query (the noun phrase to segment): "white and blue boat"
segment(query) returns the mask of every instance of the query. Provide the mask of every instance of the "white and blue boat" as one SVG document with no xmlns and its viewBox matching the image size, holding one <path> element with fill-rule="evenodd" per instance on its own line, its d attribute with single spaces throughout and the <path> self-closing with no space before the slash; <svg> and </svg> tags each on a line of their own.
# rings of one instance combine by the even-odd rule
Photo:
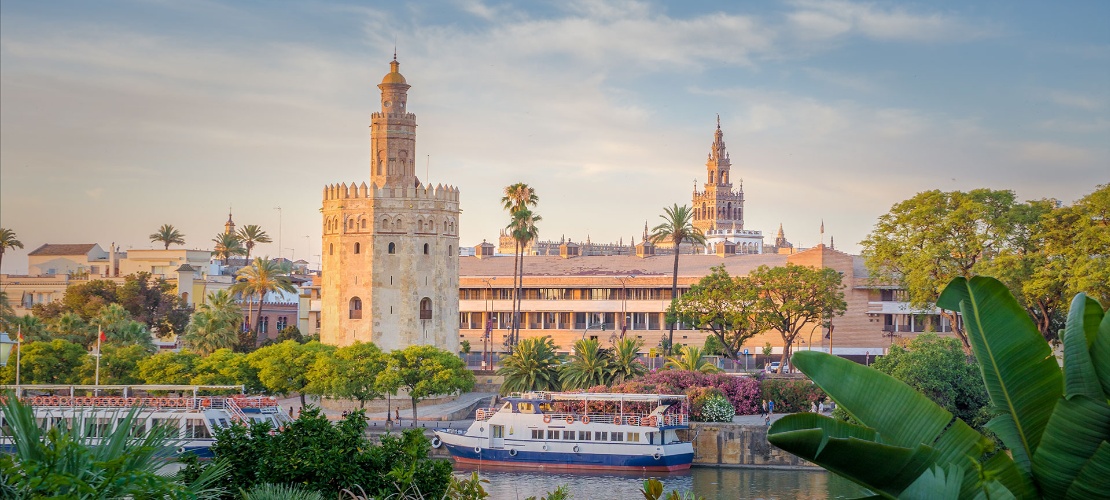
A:
<svg viewBox="0 0 1110 500">
<path fill-rule="evenodd" d="M 215 442 L 215 429 L 228 427 L 236 422 L 248 425 L 252 422 L 267 422 L 276 429 L 292 421 L 273 397 L 244 395 L 242 386 L 145 385 L 21 385 L 17 386 L 0 386 L 0 390 L 16 394 L 24 404 L 31 407 L 40 428 L 47 430 L 65 420 L 71 426 L 78 425 L 93 444 L 120 425 L 128 411 L 138 406 L 138 413 L 131 426 L 136 434 L 146 431 L 157 425 L 169 426 L 178 430 L 174 439 L 176 455 L 192 452 L 202 459 L 212 459 L 211 447 Z M 9 436 L 0 438 L 0 450 L 9 451 L 13 445 Z M 7 427 L 7 422 L 0 422 L 0 426 Z"/>
<path fill-rule="evenodd" d="M 686 395 L 674 395 L 598 393 L 556 393 L 534 392 L 513 395 L 503 398 L 498 406 L 477 410 L 474 423 L 466 430 L 437 429 L 431 443 L 435 447 L 445 446 L 456 461 L 463 464 L 534 468 L 606 470 L 671 471 L 689 469 L 693 459 L 692 444 L 679 438 L 677 431 L 689 428 L 689 414 Z"/>
</svg>

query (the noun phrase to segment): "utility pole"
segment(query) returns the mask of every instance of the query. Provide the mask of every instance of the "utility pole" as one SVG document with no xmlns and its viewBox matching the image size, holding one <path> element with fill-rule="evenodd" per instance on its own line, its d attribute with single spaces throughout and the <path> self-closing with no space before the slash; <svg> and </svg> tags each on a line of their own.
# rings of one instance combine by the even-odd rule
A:
<svg viewBox="0 0 1110 500">
<path fill-rule="evenodd" d="M 274 208 L 279 212 L 279 239 L 278 243 L 279 247 L 279 258 L 283 257 L 282 256 L 282 208 L 279 206 Z"/>
</svg>

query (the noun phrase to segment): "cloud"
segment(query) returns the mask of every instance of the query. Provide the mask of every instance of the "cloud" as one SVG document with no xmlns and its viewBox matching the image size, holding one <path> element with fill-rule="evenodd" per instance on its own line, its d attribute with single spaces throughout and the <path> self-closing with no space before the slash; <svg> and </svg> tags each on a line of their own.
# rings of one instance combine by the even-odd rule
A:
<svg viewBox="0 0 1110 500">
<path fill-rule="evenodd" d="M 104 193 L 104 187 L 96 187 L 89 189 L 85 190 L 85 194 L 91 199 L 96 200 L 100 200 Z"/>
<path fill-rule="evenodd" d="M 942 43 L 963 42 L 996 35 L 999 31 L 990 25 L 969 23 L 957 17 L 936 12 L 916 13 L 899 6 L 888 7 L 870 3 L 835 1 L 798 0 L 792 3 L 797 9 L 787 15 L 788 24 L 794 29 L 794 34 L 804 40 L 824 40 L 849 35 L 856 35 L 883 41 Z"/>
<path fill-rule="evenodd" d="M 1049 92 L 1047 97 L 1049 101 L 1062 106 L 1089 111 L 1095 111 L 1103 108 L 1104 104 L 1104 100 L 1091 96 L 1074 92 L 1059 90 L 1054 90 Z"/>
</svg>

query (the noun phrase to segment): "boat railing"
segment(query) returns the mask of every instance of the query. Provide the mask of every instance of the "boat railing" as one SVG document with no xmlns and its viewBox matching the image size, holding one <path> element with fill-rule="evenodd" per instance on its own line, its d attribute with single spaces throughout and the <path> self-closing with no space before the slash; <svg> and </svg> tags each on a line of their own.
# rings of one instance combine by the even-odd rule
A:
<svg viewBox="0 0 1110 500">
<path fill-rule="evenodd" d="M 174 397 L 168 396 L 144 397 L 95 396 L 34 396 L 20 398 L 24 404 L 37 407 L 80 408 L 119 408 L 142 407 L 150 409 L 181 410 L 228 409 L 232 414 L 241 416 L 246 421 L 242 408 L 258 409 L 262 413 L 276 413 L 280 411 L 275 398 L 258 396 L 251 397 L 241 396 L 228 397 L 224 396 L 196 396 Z"/>
<path fill-rule="evenodd" d="M 480 408 L 476 410 L 475 415 L 475 421 L 487 421 L 501 408 L 497 407 L 488 407 L 486 408 Z"/>
<path fill-rule="evenodd" d="M 549 421 L 556 423 L 599 423 L 619 425 L 660 426 L 686 426 L 689 422 L 687 414 L 679 413 L 659 415 L 655 414 L 631 413 L 573 413 L 557 412 L 545 414 L 545 422 Z"/>
<path fill-rule="evenodd" d="M 232 419 L 240 422 L 246 424 L 250 422 L 246 415 L 239 406 L 239 402 L 237 398 L 227 398 L 225 401 L 225 407 L 231 415 Z"/>
</svg>

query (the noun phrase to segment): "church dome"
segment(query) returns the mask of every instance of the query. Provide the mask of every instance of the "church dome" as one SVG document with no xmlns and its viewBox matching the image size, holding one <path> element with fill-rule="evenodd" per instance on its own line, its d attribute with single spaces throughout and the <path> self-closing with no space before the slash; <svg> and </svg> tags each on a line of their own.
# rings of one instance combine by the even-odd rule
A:
<svg viewBox="0 0 1110 500">
<path fill-rule="evenodd" d="M 407 84 L 407 82 L 403 75 L 400 74 L 398 70 L 399 66 L 399 62 L 395 59 L 390 63 L 392 71 L 383 77 L 382 84 Z"/>
</svg>

